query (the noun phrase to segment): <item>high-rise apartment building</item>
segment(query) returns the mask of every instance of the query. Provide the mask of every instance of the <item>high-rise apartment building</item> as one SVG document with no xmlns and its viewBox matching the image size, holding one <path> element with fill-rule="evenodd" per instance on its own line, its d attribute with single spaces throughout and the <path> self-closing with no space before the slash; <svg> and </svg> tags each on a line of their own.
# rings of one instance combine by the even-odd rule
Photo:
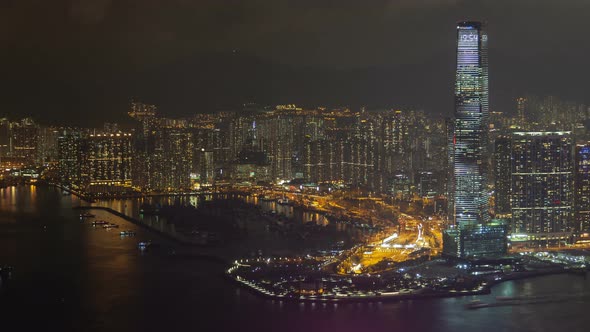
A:
<svg viewBox="0 0 590 332">
<path fill-rule="evenodd" d="M 154 171 L 153 167 L 154 145 L 156 130 L 158 123 L 158 118 L 156 117 L 157 107 L 154 105 L 145 104 L 140 102 L 132 102 L 130 111 L 127 114 L 138 122 L 138 127 L 134 132 L 133 139 L 134 157 L 132 160 L 132 173 L 133 177 L 132 182 L 134 187 L 149 190 L 155 186 L 151 181 L 151 175 Z"/>
<path fill-rule="evenodd" d="M 187 130 L 180 128 L 159 128 L 155 143 L 154 173 L 155 177 L 154 182 L 154 189 L 163 190 L 189 189 L 191 185 L 190 175 L 193 170 L 193 157 L 194 151 L 193 134 Z"/>
<path fill-rule="evenodd" d="M 578 144 L 575 151 L 575 222 L 576 226 L 581 232 L 586 233 L 590 231 L 590 143 Z"/>
<path fill-rule="evenodd" d="M 71 186 L 76 188 L 81 185 L 82 153 L 81 147 L 82 141 L 82 134 L 80 130 L 67 128 L 60 130 L 58 141 L 58 170 L 60 182 L 65 185 Z"/>
<path fill-rule="evenodd" d="M 493 163 L 494 177 L 494 211 L 496 215 L 505 215 L 511 212 L 510 198 L 511 190 L 511 137 L 503 135 L 496 138 L 494 144 L 494 159 Z"/>
<path fill-rule="evenodd" d="M 46 165 L 47 164 L 53 164 L 57 162 L 58 156 L 58 139 L 60 135 L 60 131 L 54 127 L 48 127 L 43 126 L 39 130 L 38 150 L 37 155 L 38 163 Z"/>
<path fill-rule="evenodd" d="M 567 238 L 575 228 L 573 221 L 574 187 L 574 164 L 572 156 L 573 140 L 570 132 L 513 132 L 512 137 L 511 193 L 512 233 L 527 235 L 529 240 L 557 240 Z"/>
<path fill-rule="evenodd" d="M 16 160 L 24 165 L 31 165 L 35 164 L 37 157 L 39 134 L 39 127 L 31 118 L 26 118 L 18 122 L 12 123 L 11 128 L 11 156 Z"/>
<path fill-rule="evenodd" d="M 10 130 L 10 122 L 5 118 L 0 118 L 0 161 L 1 163 L 1 158 L 9 156 L 11 143 Z"/>
<path fill-rule="evenodd" d="M 115 134 L 92 134 L 83 140 L 82 147 L 83 165 L 81 178 L 86 192 L 93 193 L 106 193 L 130 191 L 132 182 L 131 173 L 132 147 L 132 139 L 131 134 L 123 133 Z"/>
</svg>

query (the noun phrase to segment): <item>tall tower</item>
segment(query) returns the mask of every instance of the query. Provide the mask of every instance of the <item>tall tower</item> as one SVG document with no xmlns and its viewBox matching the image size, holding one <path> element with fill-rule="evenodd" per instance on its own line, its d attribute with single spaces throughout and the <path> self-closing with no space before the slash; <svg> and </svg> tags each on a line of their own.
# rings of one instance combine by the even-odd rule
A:
<svg viewBox="0 0 590 332">
<path fill-rule="evenodd" d="M 575 209 L 576 223 L 575 225 L 578 231 L 582 233 L 586 233 L 590 232 L 590 142 L 586 142 L 585 144 L 580 144 L 576 145 L 575 156 Z"/>
<path fill-rule="evenodd" d="M 453 201 L 450 218 L 453 223 L 460 228 L 469 225 L 489 222 L 488 201 L 489 197 L 487 188 L 488 174 L 488 128 L 489 116 L 487 35 L 481 22 L 458 22 L 457 27 L 457 62 L 455 88 L 455 117 L 453 125 L 452 150 L 451 194 Z"/>
<path fill-rule="evenodd" d="M 511 197 L 512 223 L 512 234 L 526 234 L 530 236 L 530 240 L 545 244 L 554 241 L 562 241 L 568 239 L 576 228 L 573 222 L 574 180 L 574 162 L 572 157 L 573 139 L 571 132 L 514 132 L 512 136 Z"/>
<path fill-rule="evenodd" d="M 511 137 L 502 135 L 496 138 L 494 144 L 494 160 L 493 164 L 495 200 L 495 213 L 497 217 L 510 214 L 511 210 L 510 204 L 511 182 Z"/>
</svg>

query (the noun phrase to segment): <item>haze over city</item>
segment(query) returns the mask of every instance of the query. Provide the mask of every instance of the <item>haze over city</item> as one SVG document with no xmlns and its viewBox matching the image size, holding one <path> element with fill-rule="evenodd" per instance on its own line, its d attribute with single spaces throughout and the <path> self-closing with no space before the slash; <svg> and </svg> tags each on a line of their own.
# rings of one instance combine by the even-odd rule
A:
<svg viewBox="0 0 590 332">
<path fill-rule="evenodd" d="M 584 84 L 590 68 L 585 58 L 589 46 L 585 41 L 590 28 L 585 14 L 590 8 L 587 1 L 455 1 L 418 0 L 358 2 L 354 1 L 157 1 L 59 0 L 55 1 L 4 1 L 0 11 L 4 66 L 0 100 L 0 115 L 26 115 L 55 124 L 65 120 L 87 126 L 101 124 L 100 113 L 121 122 L 132 96 L 156 104 L 169 116 L 181 116 L 230 109 L 249 101 L 264 105 L 294 103 L 310 106 L 315 105 L 383 108 L 404 106 L 424 110 L 431 114 L 451 115 L 453 111 L 453 22 L 464 19 L 487 20 L 494 39 L 490 44 L 491 90 L 492 110 L 506 112 L 514 111 L 514 98 L 524 94 L 555 95 L 568 101 L 588 102 Z"/>
</svg>

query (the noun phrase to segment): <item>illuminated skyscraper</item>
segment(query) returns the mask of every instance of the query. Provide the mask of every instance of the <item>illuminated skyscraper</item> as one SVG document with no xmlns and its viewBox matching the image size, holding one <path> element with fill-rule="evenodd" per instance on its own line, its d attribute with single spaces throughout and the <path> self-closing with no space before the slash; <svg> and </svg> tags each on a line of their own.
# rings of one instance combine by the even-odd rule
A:
<svg viewBox="0 0 590 332">
<path fill-rule="evenodd" d="M 590 231 L 590 142 L 583 144 L 577 144 L 575 152 L 575 188 L 576 192 L 575 203 L 576 226 L 581 232 L 586 233 Z"/>
<path fill-rule="evenodd" d="M 190 175 L 192 168 L 192 164 L 194 149 L 192 133 L 182 128 L 160 128 L 156 134 L 154 167 L 155 179 L 154 183 L 156 189 L 163 190 L 186 189 L 190 187 Z"/>
<path fill-rule="evenodd" d="M 40 127 L 38 133 L 39 134 L 37 158 L 39 163 L 45 165 L 49 164 L 53 164 L 57 162 L 58 154 L 58 139 L 60 135 L 60 131 L 56 128 L 52 127 Z"/>
<path fill-rule="evenodd" d="M 154 146 L 156 130 L 158 126 L 158 118 L 156 117 L 157 107 L 154 105 L 145 104 L 140 102 L 131 102 L 131 109 L 127 114 L 132 118 L 138 121 L 138 126 L 133 137 L 133 148 L 135 158 L 132 159 L 132 173 L 133 177 L 132 182 L 135 187 L 147 190 L 153 189 L 155 185 L 152 181 L 151 175 L 154 171 L 153 166 L 155 162 L 153 159 L 155 146 Z"/>
<path fill-rule="evenodd" d="M 488 204 L 487 175 L 488 108 L 488 72 L 487 35 L 481 22 L 459 22 L 457 26 L 457 63 L 455 89 L 455 119 L 453 125 L 452 150 L 451 195 L 453 202 L 450 217 L 454 224 L 460 227 L 472 224 L 484 223 L 489 220 Z"/>
<path fill-rule="evenodd" d="M 511 211 L 510 203 L 511 183 L 511 136 L 500 136 L 495 139 L 494 162 L 494 171 L 495 211 L 496 215 L 502 215 L 509 214 Z"/>
<path fill-rule="evenodd" d="M 8 156 L 10 151 L 10 122 L 5 118 L 0 118 L 0 158 Z"/>
<path fill-rule="evenodd" d="M 517 117 L 520 122 L 521 120 L 521 124 L 524 125 L 524 122 L 526 118 L 525 109 L 526 111 L 527 99 L 524 97 L 520 97 L 516 99 L 517 103 Z"/>
<path fill-rule="evenodd" d="M 11 135 L 12 157 L 19 161 L 21 163 L 27 165 L 32 165 L 36 162 L 39 138 L 39 127 L 31 118 L 26 118 L 18 122 L 13 123 L 11 127 Z"/>
<path fill-rule="evenodd" d="M 81 147 L 82 143 L 82 133 L 77 129 L 72 129 L 68 128 L 61 131 L 58 140 L 58 164 L 59 178 L 61 183 L 77 189 L 81 185 L 82 169 L 82 162 L 83 164 Z"/>
<path fill-rule="evenodd" d="M 512 234 L 525 234 L 529 236 L 529 240 L 555 240 L 568 238 L 575 229 L 573 222 L 573 204 L 574 196 L 573 179 L 574 163 L 572 159 L 572 137 L 570 132 L 514 132 L 512 138 L 511 194 L 512 228 Z"/>
<path fill-rule="evenodd" d="M 123 133 L 115 134 L 92 134 L 83 141 L 82 146 L 83 164 L 82 174 L 84 185 L 86 186 L 85 191 L 91 193 L 106 193 L 130 191 L 132 182 L 131 177 L 132 145 L 132 139 L 131 134 Z"/>
<path fill-rule="evenodd" d="M 462 257 L 482 257 L 503 255 L 506 251 L 506 225 L 502 223 L 490 223 L 488 186 L 488 133 L 489 127 L 487 35 L 481 22 L 459 22 L 457 26 L 457 63 L 455 87 L 455 119 L 449 125 L 449 161 L 450 166 L 449 199 L 451 227 L 444 232 L 443 250 L 446 254 Z"/>
</svg>

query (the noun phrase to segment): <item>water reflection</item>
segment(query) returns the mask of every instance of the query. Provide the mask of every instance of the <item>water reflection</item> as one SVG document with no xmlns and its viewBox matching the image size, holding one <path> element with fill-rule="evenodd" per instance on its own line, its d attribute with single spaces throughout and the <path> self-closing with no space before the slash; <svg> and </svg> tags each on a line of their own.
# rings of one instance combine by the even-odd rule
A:
<svg viewBox="0 0 590 332">
<path fill-rule="evenodd" d="M 156 237 L 153 233 L 131 224 L 103 211 L 96 211 L 97 217 L 138 231 L 137 240 L 121 239 L 116 232 L 109 232 L 81 223 L 73 207 L 81 203 L 74 197 L 49 188 L 39 188 L 35 191 L 22 187 L 0 189 L 0 218 L 10 214 L 11 223 L 0 223 L 0 262 L 15 266 L 14 281 L 0 297 L 0 309 L 3 327 L 17 322 L 21 330 L 29 330 L 28 322 L 41 322 L 58 330 L 103 331 L 123 330 L 128 331 L 176 330 L 213 326 L 219 331 L 230 331 L 253 327 L 258 331 L 449 331 L 555 331 L 560 330 L 583 331 L 590 322 L 590 315 L 586 314 L 589 299 L 509 307 L 496 307 L 466 311 L 463 305 L 476 298 L 489 303 L 497 296 L 552 295 L 590 293 L 590 279 L 569 275 L 557 275 L 503 283 L 493 288 L 490 295 L 472 297 L 381 303 L 345 304 L 303 304 L 262 299 L 225 281 L 221 276 L 225 266 L 201 260 L 147 254 L 141 257 L 135 243 L 140 239 Z M 124 211 L 137 211 L 143 200 L 130 201 L 113 204 Z M 194 206 L 200 204 L 200 197 L 187 197 L 185 201 Z M 41 223 L 48 226 L 48 231 L 42 232 Z M 286 241 L 280 239 L 278 245 L 285 247 Z"/>
<path fill-rule="evenodd" d="M 200 207 L 202 203 L 216 199 L 240 199 L 250 204 L 261 207 L 262 211 L 269 212 L 273 211 L 277 214 L 293 220 L 297 223 L 301 224 L 312 223 L 323 226 L 327 226 L 330 222 L 324 213 L 308 211 L 303 208 L 285 204 L 280 204 L 275 201 L 260 200 L 258 197 L 247 195 L 199 195 L 153 196 L 142 198 L 100 200 L 92 204 L 96 206 L 108 207 L 124 214 L 143 221 L 147 223 L 159 225 L 166 220 L 161 220 L 154 216 L 140 213 L 141 205 L 146 204 L 154 206 L 192 206 L 196 208 Z"/>
</svg>

